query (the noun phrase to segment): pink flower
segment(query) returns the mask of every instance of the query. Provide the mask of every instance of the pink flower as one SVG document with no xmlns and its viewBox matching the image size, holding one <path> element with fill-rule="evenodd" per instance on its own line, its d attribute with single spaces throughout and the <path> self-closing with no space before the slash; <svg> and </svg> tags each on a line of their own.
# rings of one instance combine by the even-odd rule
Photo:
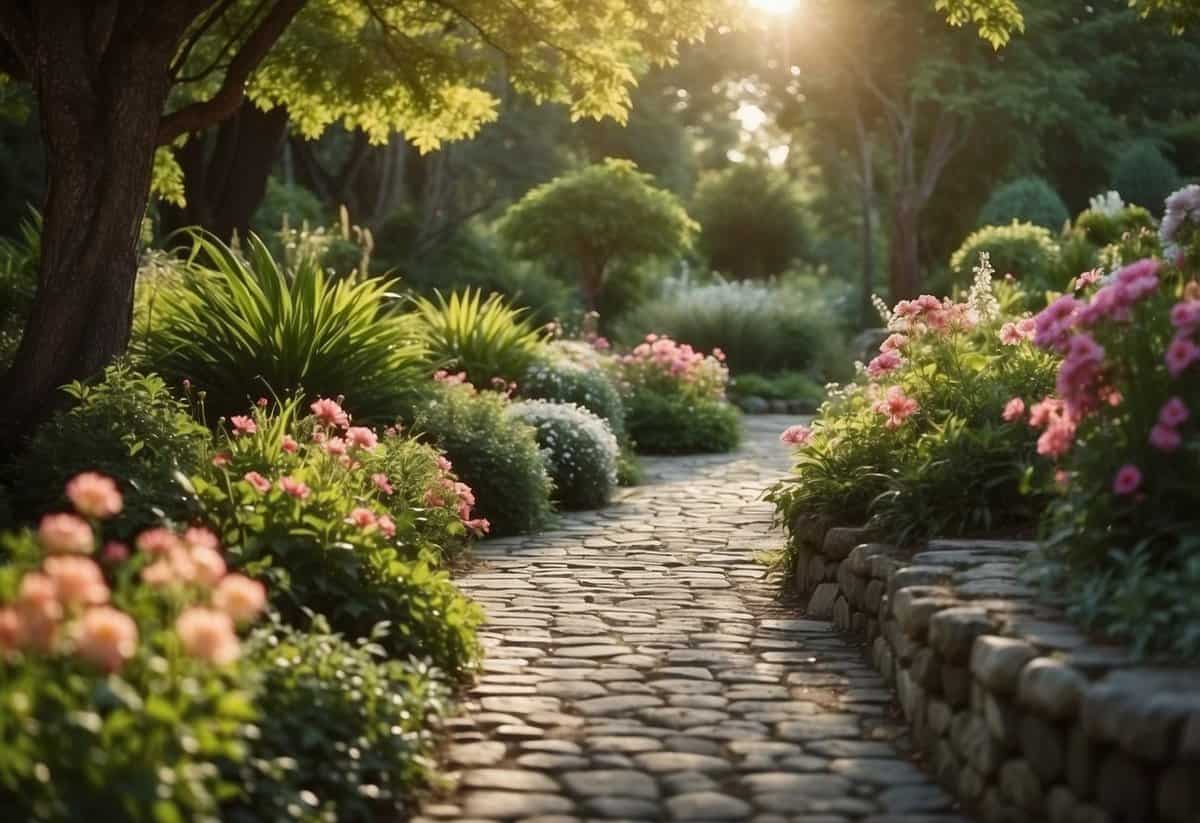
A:
<svg viewBox="0 0 1200 823">
<path fill-rule="evenodd" d="M 378 518 L 377 523 L 381 531 L 386 537 L 390 539 L 394 537 L 396 532 L 396 526 L 393 520 L 387 515 L 383 515 Z"/>
<path fill-rule="evenodd" d="M 111 478 L 95 472 L 86 472 L 76 476 L 69 481 L 66 487 L 66 494 L 78 512 L 88 517 L 99 519 L 108 519 L 120 513 L 123 507 L 123 499 L 116 484 Z"/>
<path fill-rule="evenodd" d="M 1078 313 L 1083 304 L 1070 295 L 1063 295 L 1049 305 L 1034 318 L 1035 327 L 1034 342 L 1039 348 L 1060 350 L 1065 348 L 1070 332 L 1074 325 Z"/>
<path fill-rule="evenodd" d="M 598 351 L 605 351 L 611 348 L 610 342 L 604 337 L 600 336 L 595 338 L 591 341 L 591 345 Z"/>
<path fill-rule="evenodd" d="M 110 541 L 104 545 L 101 554 L 102 561 L 107 564 L 114 565 L 121 563 L 128 559 L 130 552 L 128 546 L 123 543 L 115 541 Z"/>
<path fill-rule="evenodd" d="M 1062 414 L 1063 408 L 1061 401 L 1053 397 L 1048 397 L 1031 406 L 1029 423 L 1031 427 L 1040 428 L 1046 426 L 1054 419 Z"/>
<path fill-rule="evenodd" d="M 807 444 L 811 439 L 812 431 L 809 427 L 802 425 L 794 425 L 785 430 L 780 436 L 781 442 L 795 446 L 802 446 Z"/>
<path fill-rule="evenodd" d="M 450 460 L 443 455 L 438 455 L 436 460 L 439 470 L 444 473 L 448 473 L 452 471 L 452 464 Z"/>
<path fill-rule="evenodd" d="M 886 352 L 899 351 L 909 342 L 909 338 L 905 334 L 894 333 L 884 340 L 880 347 L 880 352 Z"/>
<path fill-rule="evenodd" d="M 1026 405 L 1023 399 L 1019 397 L 1014 397 L 1007 402 L 1003 410 L 1002 419 L 1006 422 L 1012 423 L 1022 419 L 1026 410 Z"/>
<path fill-rule="evenodd" d="M 351 427 L 346 431 L 346 441 L 353 447 L 369 450 L 375 448 L 378 443 L 378 438 L 374 431 L 366 427 L 357 426 Z"/>
<path fill-rule="evenodd" d="M 1190 416 L 1190 411 L 1182 399 L 1175 395 L 1167 400 L 1161 409 L 1159 415 L 1159 422 L 1164 425 L 1174 428 L 1178 427 L 1188 420 Z"/>
<path fill-rule="evenodd" d="M 231 454 L 220 452 L 213 456 L 211 461 L 213 465 L 219 468 L 229 465 L 232 461 Z"/>
<path fill-rule="evenodd" d="M 1181 332 L 1192 333 L 1200 326 L 1200 300 L 1185 300 L 1174 305 L 1170 314 L 1171 324 Z"/>
<path fill-rule="evenodd" d="M 289 476 L 285 476 L 280 478 L 278 482 L 279 488 L 287 494 L 297 499 L 303 500 L 307 498 L 311 492 L 310 488 L 304 483 Z"/>
<path fill-rule="evenodd" d="M 904 361 L 897 351 L 886 351 L 874 358 L 867 366 L 867 372 L 872 378 L 876 378 L 891 372 L 902 366 Z"/>
<path fill-rule="evenodd" d="M 266 604 L 266 590 L 262 583 L 239 574 L 231 574 L 222 579 L 214 589 L 212 598 L 213 606 L 239 623 L 247 622 L 262 612 Z"/>
<path fill-rule="evenodd" d="M 390 495 L 394 493 L 394 489 L 390 482 L 386 473 L 377 473 L 372 475 L 372 480 L 374 484 L 379 490 L 385 494 Z"/>
<path fill-rule="evenodd" d="M 198 607 L 191 607 L 182 612 L 176 621 L 175 627 L 185 653 L 190 656 L 201 660 L 219 665 L 225 665 L 236 660 L 240 652 L 239 644 L 234 629 L 233 619 L 224 612 Z"/>
<path fill-rule="evenodd" d="M 180 547 L 180 540 L 175 534 L 166 528 L 158 527 L 143 532 L 136 538 L 136 546 L 141 551 L 154 556 L 163 556 Z"/>
<path fill-rule="evenodd" d="M 347 449 L 347 444 L 345 440 L 339 437 L 333 437 L 324 442 L 324 448 L 327 453 L 333 456 L 341 456 L 345 454 Z"/>
<path fill-rule="evenodd" d="M 1103 279 L 1103 272 L 1099 269 L 1095 269 L 1081 274 L 1072 282 L 1071 289 L 1076 290 L 1082 289 L 1087 286 L 1092 285 Z"/>
<path fill-rule="evenodd" d="M 375 514 L 371 510 L 364 507 L 356 507 L 351 511 L 350 515 L 346 518 L 347 522 L 361 529 L 366 530 L 374 527 L 377 523 L 377 519 Z"/>
<path fill-rule="evenodd" d="M 464 521 L 464 526 L 478 537 L 488 533 L 490 530 L 490 521 L 486 518 L 476 518 L 476 519 Z"/>
<path fill-rule="evenodd" d="M 257 426 L 254 420 L 250 417 L 239 415 L 235 415 L 230 417 L 230 421 L 234 428 L 233 434 L 236 436 L 253 434 L 257 432 Z"/>
<path fill-rule="evenodd" d="M 55 640 L 63 611 L 54 582 L 46 575 L 39 572 L 29 572 L 22 578 L 16 601 L 14 605 L 20 621 L 22 644 L 46 651 L 50 649 Z"/>
<path fill-rule="evenodd" d="M 884 398 L 876 402 L 873 407 L 874 412 L 887 416 L 886 427 L 893 430 L 899 428 L 907 418 L 919 410 L 919 405 L 916 400 L 909 398 L 900 386 L 890 386 L 887 391 Z"/>
<path fill-rule="evenodd" d="M 258 492 L 262 494 L 268 493 L 271 489 L 271 482 L 261 474 L 255 471 L 250 471 L 245 474 L 243 479 L 253 487 Z"/>
<path fill-rule="evenodd" d="M 1190 338 L 1178 333 L 1166 349 L 1165 360 L 1169 372 L 1172 377 L 1178 378 L 1193 363 L 1200 358 L 1200 348 Z"/>
<path fill-rule="evenodd" d="M 1161 266 L 1161 262 L 1152 258 L 1146 258 L 1125 266 L 1115 273 L 1114 280 L 1119 283 L 1125 284 L 1156 277 L 1158 271 Z"/>
<path fill-rule="evenodd" d="M 73 514 L 51 514 L 43 517 L 38 528 L 38 539 L 47 552 L 67 554 L 89 554 L 95 549 L 94 536 L 90 523 Z"/>
<path fill-rule="evenodd" d="M 1143 477 L 1141 472 L 1134 464 L 1126 464 L 1119 469 L 1113 481 L 1113 492 L 1120 496 L 1127 496 L 1138 490 L 1142 483 Z"/>
<path fill-rule="evenodd" d="M 1150 444 L 1155 448 L 1164 452 L 1172 452 L 1178 449 L 1182 442 L 1182 437 L 1177 429 L 1159 422 L 1152 427 L 1149 437 Z"/>
<path fill-rule="evenodd" d="M 1008 322 L 1003 325 L 1000 332 L 1000 338 L 1002 343 L 1009 346 L 1018 345 L 1033 337 L 1035 330 L 1031 328 L 1032 320 L 1027 321 L 1025 320 L 1018 322 Z"/>
<path fill-rule="evenodd" d="M 446 370 L 438 370 L 434 375 L 434 380 L 447 385 L 467 385 L 467 376 L 465 372 L 450 373 Z"/>
<path fill-rule="evenodd" d="M 1100 376 L 1105 354 L 1105 350 L 1087 333 L 1079 333 L 1072 336 L 1068 342 L 1066 356 L 1061 365 L 1057 376 L 1056 389 L 1068 412 L 1077 419 L 1096 404 L 1098 395 L 1095 389 Z"/>
<path fill-rule="evenodd" d="M 16 610 L 10 607 L 0 607 L 0 661 L 11 653 L 19 649 L 23 641 L 23 628 L 21 620 Z"/>
<path fill-rule="evenodd" d="M 76 652 L 85 659 L 96 664 L 109 673 L 117 671 L 136 654 L 139 634 L 136 623 L 130 616 L 112 607 L 102 606 L 87 610 L 79 624 L 76 640 Z"/>
<path fill-rule="evenodd" d="M 1074 442 L 1075 430 L 1075 424 L 1065 417 L 1055 416 L 1050 420 L 1049 424 L 1038 440 L 1037 445 L 1038 454 L 1049 457 L 1059 457 L 1069 451 Z"/>
<path fill-rule="evenodd" d="M 58 600 L 66 607 L 77 607 L 102 604 L 108 601 L 110 592 L 98 565 L 90 558 L 79 556 L 54 556 L 46 558 L 42 568 L 47 576 L 53 582 Z"/>
<path fill-rule="evenodd" d="M 290 435 L 285 435 L 282 441 L 281 447 L 284 452 L 290 454 L 296 453 L 298 449 L 298 442 Z"/>
<path fill-rule="evenodd" d="M 310 405 L 310 410 L 324 425 L 340 428 L 349 426 L 349 417 L 337 401 L 326 398 L 320 398 Z"/>
<path fill-rule="evenodd" d="M 193 546 L 189 557 L 193 572 L 191 576 L 195 581 L 207 586 L 212 586 L 216 584 L 225 576 L 227 569 L 224 559 L 216 549 L 208 546 Z"/>
<path fill-rule="evenodd" d="M 265 409 L 268 405 L 268 399 L 265 397 L 261 397 L 256 401 L 256 405 L 260 408 L 264 408 Z"/>
<path fill-rule="evenodd" d="M 714 347 L 711 353 L 714 358 L 720 362 L 725 362 L 726 358 L 726 355 L 722 349 L 718 347 Z"/>
</svg>

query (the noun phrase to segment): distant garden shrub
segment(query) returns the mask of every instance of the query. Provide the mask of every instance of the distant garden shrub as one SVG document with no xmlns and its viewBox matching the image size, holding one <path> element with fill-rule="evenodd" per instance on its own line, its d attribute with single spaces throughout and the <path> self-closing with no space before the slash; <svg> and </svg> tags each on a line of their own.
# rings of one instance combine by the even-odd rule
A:
<svg viewBox="0 0 1200 823">
<path fill-rule="evenodd" d="M 742 398 L 757 397 L 767 400 L 800 401 L 818 405 L 824 397 L 824 387 L 807 374 L 795 372 L 784 372 L 770 375 L 751 373 L 740 374 L 731 380 L 729 391 L 730 396 Z"/>
<path fill-rule="evenodd" d="M 952 273 L 958 283 L 969 283 L 974 269 L 978 266 L 981 253 L 987 253 L 995 270 L 1002 275 L 1011 273 L 1034 291 L 1044 288 L 1061 288 L 1064 284 L 1053 283 L 1058 268 L 1061 249 L 1049 231 L 1043 227 L 1015 221 L 1009 225 L 984 227 L 969 235 L 949 261 Z"/>
<path fill-rule="evenodd" d="M 712 269 L 737 279 L 763 278 L 781 274 L 808 251 L 811 244 L 806 209 L 791 179 L 781 170 L 762 163 L 736 163 L 721 171 L 708 173 L 699 181 L 692 202 L 692 213 L 700 225 L 699 248 Z"/>
<path fill-rule="evenodd" d="M 414 303 L 417 332 L 437 367 L 454 372 L 465 372 L 467 379 L 477 386 L 492 387 L 494 380 L 505 385 L 520 378 L 542 348 L 542 334 L 524 318 L 526 310 L 509 305 L 501 295 L 493 294 L 485 299 L 480 291 L 467 290 L 461 293 L 454 292 L 447 299 L 438 293 L 434 299 L 417 298 Z"/>
<path fill-rule="evenodd" d="M 533 427 L 507 414 L 508 399 L 495 391 L 476 392 L 471 386 L 443 384 L 417 416 L 414 429 L 445 453 L 456 473 L 474 492 L 477 514 L 490 522 L 491 534 L 499 536 L 535 532 L 547 523 L 551 510 L 550 501 L 551 485 Z"/>
<path fill-rule="evenodd" d="M 330 222 L 331 216 L 319 198 L 312 192 L 299 184 L 282 182 L 274 175 L 268 178 L 266 191 L 262 201 L 251 218 L 251 227 L 261 238 L 273 238 L 286 224 L 293 229 L 298 229 L 307 224 L 312 229 Z"/>
<path fill-rule="evenodd" d="M 624 432 L 624 406 L 618 389 L 603 370 L 596 367 L 588 368 L 571 362 L 561 357 L 548 357 L 534 362 L 518 382 L 518 392 L 523 398 L 549 400 L 559 403 L 575 404 L 591 412 L 604 420 L 614 434 L 620 437 Z"/>
<path fill-rule="evenodd" d="M 1005 226 L 1015 221 L 1028 223 L 1045 228 L 1057 234 L 1070 217 L 1067 207 L 1060 196 L 1045 179 L 1038 177 L 1026 177 L 1011 181 L 994 190 L 980 211 L 978 226 Z"/>
<path fill-rule="evenodd" d="M 603 419 L 580 406 L 542 400 L 532 400 L 513 404 L 509 413 L 536 429 L 538 444 L 546 457 L 547 469 L 554 486 L 554 498 L 564 510 L 600 509 L 609 502 L 617 481 L 618 443 L 611 430 Z"/>
<path fill-rule="evenodd" d="M 255 705 L 259 713 L 258 732 L 250 745 L 250 759 L 239 769 L 245 797 L 237 798 L 224 810 L 223 819 L 235 823 L 292 819 L 300 809 L 311 820 L 375 821 L 383 814 L 404 812 L 408 793 L 425 779 L 433 740 L 426 725 L 446 711 L 448 696 L 436 670 L 386 659 L 381 645 L 366 637 L 352 643 L 331 632 L 320 617 L 305 632 L 279 624 L 256 631 L 247 645 L 246 658 L 257 673 Z"/>
<path fill-rule="evenodd" d="M 1075 228 L 1081 230 L 1090 242 L 1100 247 L 1119 242 L 1125 233 L 1155 228 L 1155 221 L 1150 211 L 1140 206 L 1124 204 L 1117 192 L 1109 192 L 1104 195 L 1092 198 L 1090 207 L 1078 215 L 1075 222 Z"/>
<path fill-rule="evenodd" d="M 250 237 L 243 243 L 244 257 L 210 236 L 195 235 L 189 264 L 183 267 L 180 282 L 168 282 L 142 302 L 133 349 L 138 360 L 176 386 L 188 381 L 197 393 L 204 392 L 204 406 L 209 420 L 240 413 L 258 396 L 272 393 L 281 396 L 302 390 L 311 396 L 351 396 L 354 415 L 366 421 L 389 422 L 400 416 L 410 416 L 422 387 L 426 385 L 429 365 L 411 317 L 390 310 L 385 303 L 392 284 L 387 281 L 330 278 L 316 261 L 306 257 L 293 272 L 284 270 L 258 238 Z"/>
<path fill-rule="evenodd" d="M 1129 144 L 1118 154 L 1112 170 L 1112 186 L 1126 202 L 1159 213 L 1162 209 L 1166 198 L 1181 185 L 1179 170 L 1155 142 L 1148 140 L 1138 140 Z"/>
<path fill-rule="evenodd" d="M 741 424 L 739 411 L 728 402 L 682 395 L 665 395 L 652 392 L 635 392 L 628 401 L 627 410 L 628 426 L 639 452 L 650 454 L 684 454 L 729 452 L 736 448 L 741 439 Z"/>
<path fill-rule="evenodd" d="M 194 511 L 192 498 L 176 480 L 176 473 L 190 474 L 200 466 L 208 447 L 210 433 L 194 419 L 188 404 L 175 398 L 159 376 L 138 373 L 124 363 L 109 367 L 100 381 L 93 383 L 74 383 L 65 388 L 71 404 L 36 430 L 27 447 L 3 472 L 14 515 L 28 521 L 66 504 L 63 490 L 69 477 L 84 471 L 97 471 L 117 479 L 127 500 L 121 514 L 105 524 L 109 535 L 126 540 L 139 530 L 157 522 L 163 514 L 185 522 Z"/>
<path fill-rule="evenodd" d="M 734 373 L 815 369 L 822 370 L 833 360 L 844 356 L 840 330 L 824 303 L 805 293 L 766 283 L 717 282 L 709 285 L 689 287 L 678 283 L 668 284 L 661 297 L 645 303 L 621 319 L 615 328 L 618 339 L 631 344 L 640 340 L 648 329 L 689 343 L 702 350 L 721 349 Z"/>
</svg>

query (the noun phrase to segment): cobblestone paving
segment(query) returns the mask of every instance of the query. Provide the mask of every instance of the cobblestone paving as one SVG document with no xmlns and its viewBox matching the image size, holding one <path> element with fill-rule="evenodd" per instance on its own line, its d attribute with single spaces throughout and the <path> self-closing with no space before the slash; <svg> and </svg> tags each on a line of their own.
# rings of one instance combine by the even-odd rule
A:
<svg viewBox="0 0 1200 823">
<path fill-rule="evenodd" d="M 425 804 L 420 820 L 566 822 L 581 820 L 930 823 L 960 821 L 949 797 L 903 755 L 902 724 L 891 713 L 891 695 L 860 654 L 823 622 L 802 620 L 794 606 L 777 602 L 757 556 L 779 546 L 779 535 L 770 531 L 771 508 L 757 499 L 765 487 L 788 470 L 788 455 L 776 439 L 788 418 L 749 418 L 745 446 L 734 455 L 653 460 L 647 464 L 647 484 L 624 493 L 619 503 L 604 511 L 566 516 L 557 530 L 533 537 L 490 541 L 477 548 L 481 565 L 460 582 L 487 610 L 485 669 L 460 718 L 450 721 L 447 760 L 457 776 L 457 790 Z"/>
</svg>

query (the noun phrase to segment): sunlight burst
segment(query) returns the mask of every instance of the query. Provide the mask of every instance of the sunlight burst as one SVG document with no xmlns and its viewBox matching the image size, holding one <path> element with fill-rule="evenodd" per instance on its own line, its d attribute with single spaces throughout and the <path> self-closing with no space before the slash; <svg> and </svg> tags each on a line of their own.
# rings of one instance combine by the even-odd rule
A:
<svg viewBox="0 0 1200 823">
<path fill-rule="evenodd" d="M 748 0 L 750 6 L 757 11 L 772 15 L 782 16 L 791 13 L 797 5 L 798 0 Z"/>
</svg>

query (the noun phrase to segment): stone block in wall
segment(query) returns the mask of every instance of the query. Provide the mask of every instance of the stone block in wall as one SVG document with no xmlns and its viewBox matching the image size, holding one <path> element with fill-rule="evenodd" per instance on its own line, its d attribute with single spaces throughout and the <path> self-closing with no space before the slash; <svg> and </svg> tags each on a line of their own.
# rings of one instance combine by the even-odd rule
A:
<svg viewBox="0 0 1200 823">
<path fill-rule="evenodd" d="M 1003 759 L 1001 747 L 991 734 L 981 716 L 969 712 L 958 712 L 951 724 L 951 741 L 959 755 L 978 772 L 985 777 L 994 774 L 998 769 Z"/>
<path fill-rule="evenodd" d="M 835 527 L 829 529 L 825 534 L 821 547 L 821 553 L 828 558 L 839 561 L 845 559 L 856 546 L 869 541 L 873 534 L 870 529 L 849 527 Z"/>
<path fill-rule="evenodd" d="M 935 778 L 940 785 L 948 791 L 953 793 L 957 790 L 962 769 L 962 763 L 955 753 L 952 746 L 946 738 L 938 739 L 934 747 L 931 762 Z"/>
<path fill-rule="evenodd" d="M 927 705 L 926 720 L 932 732 L 939 736 L 948 736 L 951 723 L 954 717 L 954 710 L 943 700 L 935 698 L 930 698 Z"/>
<path fill-rule="evenodd" d="M 1004 761 L 1000 769 L 999 782 L 1002 795 L 1012 803 L 1030 812 L 1037 813 L 1043 810 L 1045 799 L 1042 783 L 1028 762 L 1020 757 Z"/>
<path fill-rule="evenodd" d="M 851 605 L 858 609 L 864 608 L 864 602 L 865 590 L 868 582 L 867 578 L 854 573 L 850 568 L 848 561 L 843 561 L 837 566 L 836 579 L 842 590 L 843 594 Z"/>
<path fill-rule="evenodd" d="M 931 617 L 929 627 L 930 643 L 946 661 L 957 664 L 962 664 L 968 661 L 975 638 L 995 631 L 996 627 L 986 610 L 968 606 L 960 606 L 942 610 Z"/>
<path fill-rule="evenodd" d="M 1104 810 L 1092 804 L 1080 804 L 1074 810 L 1071 823 L 1113 823 L 1113 818 Z"/>
<path fill-rule="evenodd" d="M 1026 664 L 1037 656 L 1036 648 L 1019 639 L 991 636 L 981 636 L 974 641 L 970 661 L 970 671 L 986 688 L 1006 695 L 1015 693 L 1021 671 Z"/>
<path fill-rule="evenodd" d="M 832 610 L 832 621 L 835 629 L 841 632 L 848 632 L 850 627 L 851 609 L 849 603 L 844 595 L 839 594 L 834 603 Z"/>
<path fill-rule="evenodd" d="M 1120 751 L 1112 751 L 1104 759 L 1097 774 L 1096 796 L 1099 805 L 1118 819 L 1130 823 L 1148 823 L 1153 820 L 1155 802 L 1153 782 L 1146 769 L 1133 758 Z"/>
<path fill-rule="evenodd" d="M 802 513 L 795 516 L 790 525 L 791 536 L 795 545 L 812 549 L 819 549 L 823 543 L 827 531 L 834 523 L 833 518 L 827 515 Z"/>
<path fill-rule="evenodd" d="M 1177 764 L 1165 770 L 1158 778 L 1156 794 L 1156 806 L 1159 816 L 1168 823 L 1194 823 L 1200 819 L 1200 762 Z"/>
<path fill-rule="evenodd" d="M 985 697 L 983 703 L 983 715 L 989 729 L 995 738 L 1009 751 L 1014 751 L 1019 748 L 1019 727 L 1020 715 L 1015 705 L 1005 698 L 989 692 Z"/>
<path fill-rule="evenodd" d="M 810 593 L 816 589 L 821 583 L 826 582 L 827 572 L 826 568 L 827 564 L 823 556 L 817 553 L 812 553 L 808 560 L 808 577 L 809 585 L 808 592 Z"/>
<path fill-rule="evenodd" d="M 970 693 L 972 681 L 968 670 L 964 667 L 945 664 L 941 666 L 941 694 L 948 704 L 956 709 L 967 707 L 970 701 Z"/>
<path fill-rule="evenodd" d="M 1066 735 L 1061 729 L 1052 723 L 1033 713 L 1024 713 L 1019 722 L 1019 734 L 1022 753 L 1044 785 L 1052 785 L 1065 774 L 1066 748 Z"/>
<path fill-rule="evenodd" d="M 1067 782 L 1073 792 L 1079 800 L 1086 801 L 1095 796 L 1096 775 L 1102 754 L 1100 748 L 1093 743 L 1081 726 L 1075 725 L 1067 732 L 1066 770 Z"/>
<path fill-rule="evenodd" d="M 838 596 L 838 588 L 836 583 L 819 583 L 813 591 L 807 606 L 807 614 L 809 618 L 828 620 L 832 618 L 834 604 Z"/>
<path fill-rule="evenodd" d="M 878 555 L 871 558 L 869 562 L 870 568 L 870 576 L 874 579 L 878 579 L 886 581 L 891 575 L 904 568 L 909 564 L 905 561 L 884 555 Z"/>
<path fill-rule="evenodd" d="M 871 579 L 868 583 L 864 592 L 864 608 L 870 614 L 878 615 L 881 612 L 883 597 L 886 591 L 886 585 L 884 581 L 876 579 Z"/>
<path fill-rule="evenodd" d="M 887 579 L 887 593 L 890 600 L 894 603 L 898 592 L 904 589 L 912 587 L 942 587 L 944 592 L 949 594 L 949 590 L 944 588 L 953 580 L 952 568 L 939 566 L 914 566 L 910 565 L 899 569 L 890 574 Z"/>
<path fill-rule="evenodd" d="M 1184 759 L 1200 760 L 1200 714 L 1193 714 L 1184 725 L 1181 736 L 1179 750 L 1179 756 Z"/>
<path fill-rule="evenodd" d="M 1031 661 L 1022 669 L 1018 684 L 1018 700 L 1023 705 L 1056 720 L 1070 720 L 1076 716 L 1083 695 L 1088 685 L 1086 679 L 1075 669 L 1056 659 L 1041 657 Z"/>
<path fill-rule="evenodd" d="M 898 664 L 906 665 L 910 662 L 918 647 L 917 643 L 902 631 L 897 621 L 888 619 L 883 625 L 881 634 L 887 641 L 892 650 Z"/>
<path fill-rule="evenodd" d="M 959 601 L 953 597 L 949 590 L 941 587 L 915 585 L 898 590 L 892 599 L 892 611 L 904 633 L 917 640 L 922 640 L 926 637 L 930 617 L 939 611 L 958 605 Z"/>
<path fill-rule="evenodd" d="M 809 565 L 814 553 L 804 548 L 797 548 L 793 584 L 796 592 L 802 595 L 809 594 L 816 584 L 811 578 Z"/>
<path fill-rule="evenodd" d="M 969 805 L 976 805 L 983 796 L 989 785 L 988 778 L 968 764 L 963 766 L 960 770 L 956 790 L 956 794 L 960 800 Z"/>
<path fill-rule="evenodd" d="M 1047 792 L 1046 812 L 1050 823 L 1072 823 L 1074 812 L 1078 804 L 1070 789 L 1062 785 L 1056 785 Z"/>
<path fill-rule="evenodd" d="M 869 641 L 868 624 L 868 617 L 863 611 L 853 611 L 851 615 L 850 624 L 850 633 L 856 637 L 866 637 Z"/>
<path fill-rule="evenodd" d="M 1028 813 L 1005 799 L 997 785 L 986 790 L 982 799 L 979 804 L 979 812 L 984 823 L 1030 823 Z"/>
<path fill-rule="evenodd" d="M 923 719 L 924 711 L 925 693 L 921 686 L 914 681 L 908 669 L 899 669 L 896 674 L 896 687 L 898 700 L 907 719 L 913 724 L 917 724 L 919 719 Z"/>
<path fill-rule="evenodd" d="M 888 543 L 862 543 L 853 548 L 847 558 L 850 568 L 855 574 L 868 577 L 872 576 L 871 561 L 872 557 L 882 557 L 900 560 L 907 558 L 908 552 Z"/>
<path fill-rule="evenodd" d="M 941 694 L 941 678 L 940 674 L 941 662 L 936 652 L 927 646 L 922 646 L 913 657 L 910 667 L 911 675 L 916 682 L 928 691 Z"/>
<path fill-rule="evenodd" d="M 1088 689 L 1084 695 L 1081 714 L 1084 726 L 1090 735 L 1102 740 L 1118 742 L 1123 750 L 1147 761 L 1166 762 L 1175 756 L 1175 741 L 1192 718 L 1200 714 L 1200 671 L 1136 669 L 1111 673 Z"/>
</svg>

